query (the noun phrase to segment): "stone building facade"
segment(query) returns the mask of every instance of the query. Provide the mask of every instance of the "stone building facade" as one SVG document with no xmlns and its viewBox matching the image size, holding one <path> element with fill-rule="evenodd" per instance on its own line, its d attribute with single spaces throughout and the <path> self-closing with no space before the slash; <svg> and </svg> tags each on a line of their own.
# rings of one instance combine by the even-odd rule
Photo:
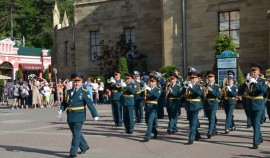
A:
<svg viewBox="0 0 270 158">
<path fill-rule="evenodd" d="M 270 4 L 270 0 L 166 0 L 74 0 L 74 24 L 70 26 L 61 28 L 55 23 L 55 33 L 54 46 L 52 58 L 52 65 L 57 68 L 61 69 L 60 76 L 67 77 L 74 71 L 80 71 L 86 74 L 98 75 L 99 71 L 96 60 L 91 60 L 91 50 L 92 45 L 91 40 L 91 33 L 98 33 L 98 37 L 94 40 L 116 41 L 119 35 L 130 29 L 134 32 L 134 37 L 139 53 L 144 54 L 148 56 L 148 66 L 149 70 L 157 69 L 164 65 L 174 65 L 180 68 L 181 72 L 184 73 L 187 66 L 192 65 L 197 67 L 202 70 L 211 70 L 215 61 L 214 52 L 215 40 L 219 31 L 228 27 L 228 32 L 237 39 L 239 43 L 237 51 L 240 54 L 239 63 L 243 71 L 248 71 L 250 62 L 255 62 L 259 63 L 265 68 L 269 67 L 270 62 L 269 47 L 270 44 L 269 39 L 270 24 L 268 12 Z"/>
</svg>

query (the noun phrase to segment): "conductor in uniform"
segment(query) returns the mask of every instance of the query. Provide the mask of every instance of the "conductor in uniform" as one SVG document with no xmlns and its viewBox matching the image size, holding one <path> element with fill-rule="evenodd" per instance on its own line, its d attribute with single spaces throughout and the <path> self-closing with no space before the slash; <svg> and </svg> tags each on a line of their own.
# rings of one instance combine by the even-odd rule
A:
<svg viewBox="0 0 270 158">
<path fill-rule="evenodd" d="M 247 104 L 247 109 L 250 110 L 250 115 L 251 123 L 253 130 L 253 149 L 257 149 L 259 145 L 263 142 L 263 140 L 261 132 L 261 126 L 260 122 L 261 116 L 265 107 L 264 94 L 267 90 L 267 86 L 265 82 L 265 80 L 260 77 L 259 76 L 261 68 L 260 64 L 253 63 L 251 65 L 250 63 L 251 71 L 251 78 L 246 79 L 248 89 Z"/>
<path fill-rule="evenodd" d="M 78 154 L 82 154 L 89 150 L 89 147 L 81 132 L 83 123 L 85 122 L 86 118 L 86 106 L 87 106 L 91 113 L 94 120 L 98 120 L 98 114 L 91 100 L 91 97 L 88 91 L 82 87 L 83 75 L 80 73 L 75 73 L 71 75 L 71 79 L 73 80 L 73 88 L 65 93 L 64 100 L 61 105 L 58 111 L 58 115 L 62 115 L 62 111 L 66 111 L 67 115 L 67 121 L 70 129 L 72 133 L 72 138 L 71 147 L 68 158 L 72 158 L 76 157 L 78 148 L 82 151 Z"/>
</svg>

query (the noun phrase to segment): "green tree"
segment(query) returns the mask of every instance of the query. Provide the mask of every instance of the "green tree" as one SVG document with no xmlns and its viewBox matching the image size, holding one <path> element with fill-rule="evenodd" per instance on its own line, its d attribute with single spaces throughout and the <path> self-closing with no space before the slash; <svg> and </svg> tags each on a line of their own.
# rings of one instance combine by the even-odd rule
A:
<svg viewBox="0 0 270 158">
<path fill-rule="evenodd" d="M 4 36 L 11 35 L 14 37 L 21 39 L 25 37 L 26 42 L 26 46 L 42 48 L 46 48 L 47 49 L 52 48 L 53 40 L 53 27 L 52 29 L 53 21 L 53 7 L 55 3 L 55 0 L 0 0 L 0 8 L 1 6 L 0 15 L 0 36 Z M 58 0 L 57 3 L 60 9 L 61 17 L 63 16 L 64 11 L 66 10 L 71 23 L 73 18 L 73 0 Z"/>
<path fill-rule="evenodd" d="M 120 76 L 123 78 L 125 73 L 126 73 L 130 72 L 128 70 L 128 66 L 126 57 L 120 57 L 118 67 L 118 71 L 120 71 L 122 75 Z"/>
<path fill-rule="evenodd" d="M 233 38 L 228 35 L 228 34 L 224 32 L 220 32 L 217 37 L 216 39 L 215 54 L 216 55 L 220 55 L 222 51 L 226 50 L 230 50 L 234 53 L 237 54 L 236 48 L 236 44 L 234 42 Z M 237 81 L 240 86 L 243 82 L 244 84 L 244 76 L 240 67 L 239 65 L 237 68 L 238 75 L 237 73 Z M 215 63 L 213 67 L 213 72 L 214 70 L 217 74 L 217 60 L 215 60 Z"/>
<path fill-rule="evenodd" d="M 144 55 L 140 54 L 138 54 L 136 46 L 132 44 L 126 43 L 125 35 L 121 34 L 118 41 L 116 42 L 109 41 L 106 45 L 104 40 L 100 40 L 101 55 L 96 57 L 99 61 L 98 65 L 100 66 L 100 70 L 102 75 L 106 76 L 106 78 L 110 77 L 115 70 L 119 70 L 119 64 L 121 57 L 125 57 L 125 58 L 127 65 L 127 69 L 129 72 L 133 72 L 134 70 L 138 70 L 137 71 L 141 68 L 145 68 L 147 67 L 146 63 L 144 64 L 143 64 L 146 58 L 148 58 Z"/>
<path fill-rule="evenodd" d="M 14 27 L 16 24 L 16 20 L 19 18 L 20 12 L 23 7 L 23 1 L 21 0 L 0 0 L 0 9 L 1 7 L 0 14 L 0 34 L 1 36 L 5 36 L 9 35 L 13 36 L 14 32 Z"/>
<path fill-rule="evenodd" d="M 44 72 L 44 80 L 45 78 L 48 82 L 50 78 L 49 72 L 49 68 L 47 68 Z"/>
<path fill-rule="evenodd" d="M 23 77 L 23 73 L 22 69 L 19 68 L 17 72 L 16 73 L 16 79 Z"/>
</svg>

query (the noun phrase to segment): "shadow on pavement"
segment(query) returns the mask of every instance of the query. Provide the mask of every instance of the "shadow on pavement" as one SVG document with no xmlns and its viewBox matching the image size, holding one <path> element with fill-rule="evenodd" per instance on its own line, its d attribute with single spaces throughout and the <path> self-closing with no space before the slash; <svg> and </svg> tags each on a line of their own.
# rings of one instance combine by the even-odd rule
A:
<svg viewBox="0 0 270 158">
<path fill-rule="evenodd" d="M 240 155 L 236 155 L 231 158 L 235 158 L 242 157 L 252 158 L 256 158 L 259 156 L 255 155 L 251 155 L 241 154 Z M 269 158 L 270 152 L 268 151 L 261 151 L 262 154 L 264 154 L 266 155 L 262 157 L 261 155 L 260 158 Z"/>
<path fill-rule="evenodd" d="M 67 157 L 68 153 L 69 152 L 57 151 L 53 151 L 41 149 L 27 147 L 17 146 L 1 145 L 0 144 L 0 148 L 2 148 L 8 151 L 13 152 L 19 151 L 24 152 L 34 153 L 38 153 L 46 155 L 50 155 L 55 156 L 62 158 Z M 67 154 L 62 154 L 62 153 L 66 153 Z"/>
</svg>

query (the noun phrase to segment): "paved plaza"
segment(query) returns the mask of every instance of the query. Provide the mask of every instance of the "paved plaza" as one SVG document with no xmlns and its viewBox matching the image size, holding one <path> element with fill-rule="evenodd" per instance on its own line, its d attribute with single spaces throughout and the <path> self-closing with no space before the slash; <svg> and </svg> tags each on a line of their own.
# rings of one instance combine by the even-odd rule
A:
<svg viewBox="0 0 270 158">
<path fill-rule="evenodd" d="M 213 157 L 217 158 L 226 157 L 270 157 L 270 122 L 268 121 L 262 125 L 262 132 L 264 141 L 257 150 L 251 149 L 252 145 L 252 129 L 246 129 L 245 115 L 243 110 L 235 110 L 235 117 L 237 129 L 227 135 L 224 134 L 224 123 L 225 115 L 223 110 L 219 110 L 217 114 L 218 118 L 218 135 L 208 140 L 206 136 L 207 128 L 207 119 L 202 117 L 203 111 L 200 112 L 200 117 L 201 126 L 199 130 L 202 136 L 201 140 L 196 142 L 192 145 L 184 145 L 188 140 L 188 123 L 184 109 L 182 107 L 182 114 L 180 117 L 178 125 L 179 129 L 178 133 L 174 135 L 170 135 L 166 134 L 168 119 L 167 117 L 159 121 L 159 134 L 157 140 L 151 140 L 147 143 L 141 142 L 144 136 L 146 129 L 145 123 L 135 125 L 135 130 L 133 135 L 124 134 L 124 127 L 112 127 L 113 124 L 111 114 L 111 109 L 110 105 L 96 105 L 100 117 L 100 121 L 93 121 L 88 110 L 88 118 L 83 127 L 83 133 L 91 149 L 83 155 L 78 155 L 78 158 L 175 158 L 179 157 L 188 158 L 209 158 Z M 57 107 L 41 109 L 20 109 L 12 110 L 8 107 L 1 105 L 0 108 L 0 158 L 63 158 L 68 156 L 70 147 L 71 137 L 71 133 L 66 122 L 66 115 L 64 113 L 62 122 L 57 117 Z"/>
</svg>

